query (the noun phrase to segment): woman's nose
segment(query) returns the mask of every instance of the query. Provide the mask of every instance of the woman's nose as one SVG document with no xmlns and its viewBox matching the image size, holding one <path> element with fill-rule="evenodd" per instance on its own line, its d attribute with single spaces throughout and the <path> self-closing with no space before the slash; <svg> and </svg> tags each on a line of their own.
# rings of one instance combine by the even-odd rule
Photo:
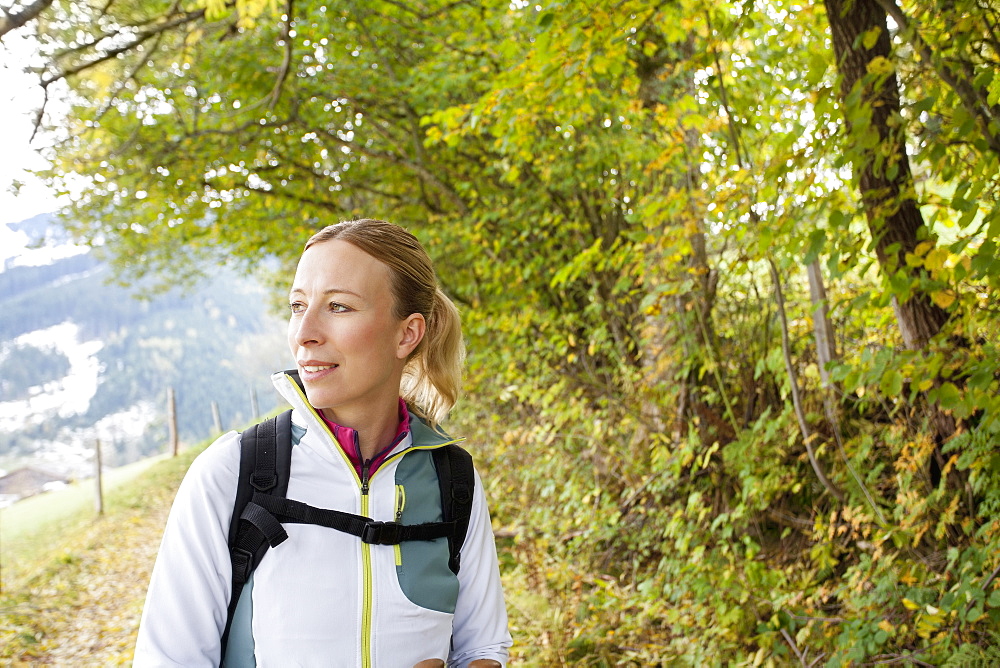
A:
<svg viewBox="0 0 1000 668">
<path fill-rule="evenodd" d="M 293 319 L 295 341 L 298 345 L 303 346 L 314 344 L 322 343 L 322 330 L 313 311 L 307 309 L 298 319 L 296 323 Z"/>
</svg>

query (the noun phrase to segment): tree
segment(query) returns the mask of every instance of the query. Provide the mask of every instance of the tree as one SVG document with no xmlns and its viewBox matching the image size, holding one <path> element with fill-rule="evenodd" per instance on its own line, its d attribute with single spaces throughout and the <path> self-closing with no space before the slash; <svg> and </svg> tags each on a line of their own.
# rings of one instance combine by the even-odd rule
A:
<svg viewBox="0 0 1000 668">
<path fill-rule="evenodd" d="M 900 107 L 897 81 L 890 59 L 890 39 L 884 11 L 875 0 L 827 0 L 826 4 L 841 81 L 841 93 L 856 146 L 861 147 L 854 153 L 858 182 L 877 256 L 885 274 L 891 278 L 900 271 L 907 278 L 920 280 L 919 273 L 908 269 L 905 255 L 913 253 L 919 243 L 929 240 L 931 236 L 917 205 L 911 170 L 899 119 Z M 912 296 L 897 295 L 894 304 L 903 340 L 909 348 L 919 349 L 938 333 L 948 317 L 947 312 L 932 301 L 925 289 L 919 286 Z"/>
</svg>

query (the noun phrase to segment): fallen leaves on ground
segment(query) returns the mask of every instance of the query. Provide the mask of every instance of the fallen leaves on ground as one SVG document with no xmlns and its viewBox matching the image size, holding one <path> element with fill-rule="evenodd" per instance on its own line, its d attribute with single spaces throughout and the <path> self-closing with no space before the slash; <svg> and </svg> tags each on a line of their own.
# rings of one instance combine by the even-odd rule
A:
<svg viewBox="0 0 1000 668">
<path fill-rule="evenodd" d="M 171 499 L 156 494 L 144 508 L 131 508 L 97 520 L 65 539 L 44 571 L 32 577 L 18 591 L 6 592 L 0 600 L 0 660 L 8 666 L 54 665 L 59 666 L 113 666 L 130 664 L 146 589 Z"/>
</svg>

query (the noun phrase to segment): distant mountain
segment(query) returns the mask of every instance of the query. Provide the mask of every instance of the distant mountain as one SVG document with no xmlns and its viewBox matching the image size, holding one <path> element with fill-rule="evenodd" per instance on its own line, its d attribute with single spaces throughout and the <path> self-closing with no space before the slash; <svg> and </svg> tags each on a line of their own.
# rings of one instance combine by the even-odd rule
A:
<svg viewBox="0 0 1000 668">
<path fill-rule="evenodd" d="M 188 443 L 204 439 L 214 431 L 211 403 L 217 402 L 224 428 L 232 428 L 252 420 L 251 394 L 255 394 L 261 414 L 272 409 L 281 401 L 268 382 L 270 373 L 289 364 L 281 322 L 267 311 L 268 296 L 262 287 L 246 277 L 220 267 L 207 281 L 186 292 L 172 292 L 147 300 L 136 300 L 130 291 L 109 283 L 110 269 L 84 249 L 70 246 L 64 233 L 45 215 L 0 227 L 4 250 L 0 275 L 0 470 L 36 462 L 74 474 L 88 470 L 94 439 L 101 438 L 104 462 L 117 466 L 164 450 L 167 441 L 166 402 L 168 387 L 175 389 L 180 438 Z M 42 249 L 23 249 L 24 239 L 46 239 Z"/>
</svg>

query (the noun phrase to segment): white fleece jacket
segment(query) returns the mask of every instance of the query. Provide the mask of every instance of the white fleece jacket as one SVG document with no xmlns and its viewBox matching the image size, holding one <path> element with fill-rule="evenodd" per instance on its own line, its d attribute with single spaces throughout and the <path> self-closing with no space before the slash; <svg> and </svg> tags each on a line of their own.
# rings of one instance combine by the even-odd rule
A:
<svg viewBox="0 0 1000 668">
<path fill-rule="evenodd" d="M 394 546 L 365 545 L 355 536 L 313 525 L 285 524 L 289 539 L 266 554 L 252 579 L 252 640 L 245 652 L 254 658 L 236 662 L 231 643 L 226 665 L 293 666 L 328 666 L 350 668 L 406 668 L 426 659 L 440 658 L 450 666 L 465 666 L 476 658 L 494 659 L 504 664 L 511 644 L 493 536 L 483 487 L 477 472 L 470 525 L 462 553 L 454 613 L 427 608 L 401 585 L 407 565 Z M 179 489 L 168 519 L 147 594 L 134 657 L 135 668 L 166 666 L 218 666 L 231 588 L 231 570 L 227 539 L 240 464 L 239 433 L 224 434 L 195 460 Z M 395 472 L 404 457 L 422 446 L 408 433 L 371 478 L 368 498 L 363 502 L 358 476 L 295 382 L 286 374 L 275 374 L 272 381 L 293 407 L 293 424 L 306 431 L 293 450 L 288 497 L 316 506 L 367 515 L 379 521 L 395 520 L 401 494 Z M 419 583 L 420 571 L 409 570 L 406 577 Z"/>
</svg>

